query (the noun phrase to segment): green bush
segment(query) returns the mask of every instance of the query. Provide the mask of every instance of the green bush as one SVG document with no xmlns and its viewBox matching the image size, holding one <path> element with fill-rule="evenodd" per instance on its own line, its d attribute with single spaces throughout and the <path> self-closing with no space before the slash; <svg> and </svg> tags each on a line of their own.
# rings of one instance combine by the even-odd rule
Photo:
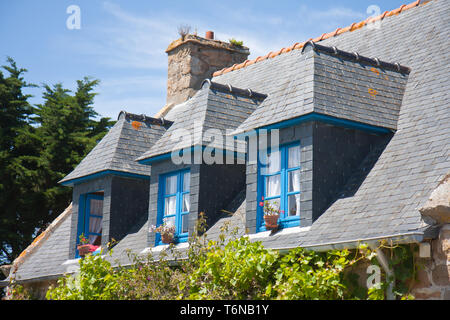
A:
<svg viewBox="0 0 450 320">
<path fill-rule="evenodd" d="M 266 297 L 265 292 L 266 285 L 273 280 L 273 275 L 277 265 L 278 253 L 272 250 L 265 249 L 260 242 L 251 242 L 246 236 L 242 238 L 230 241 L 223 248 L 219 246 L 214 242 L 209 243 L 209 249 L 205 257 L 199 264 L 197 268 L 188 276 L 189 286 L 189 299 L 261 299 Z"/>
<path fill-rule="evenodd" d="M 243 41 L 239 41 L 233 38 L 231 39 L 229 39 L 230 44 L 231 44 L 238 47 L 242 47 L 243 45 Z"/>
<path fill-rule="evenodd" d="M 46 299 L 57 300 L 108 300 L 117 298 L 118 285 L 121 272 L 114 270 L 110 263 L 99 255 L 89 255 L 79 260 L 80 268 L 78 273 L 74 276 L 68 275 L 59 279 L 56 287 L 50 287 L 46 295 Z"/>
<path fill-rule="evenodd" d="M 282 258 L 279 267 L 276 271 L 275 276 L 276 280 L 272 287 L 269 283 L 268 290 L 270 294 L 274 290 L 276 299 L 342 299 L 346 297 L 347 293 L 347 288 L 344 284 L 343 280 L 345 268 L 357 262 L 349 259 L 350 252 L 347 250 L 332 250 L 325 253 L 304 250 L 303 248 L 297 248 L 291 250 L 287 255 Z"/>
<path fill-rule="evenodd" d="M 47 299 L 65 300 L 70 299 L 97 300 L 108 299 L 288 299 L 383 299 L 387 283 L 381 283 L 369 290 L 356 284 L 356 275 L 350 271 L 359 261 L 372 259 L 377 255 L 365 245 L 355 250 L 332 250 L 325 252 L 317 252 L 296 248 L 283 255 L 276 251 L 266 248 L 259 242 L 251 242 L 248 237 L 235 238 L 232 231 L 230 240 L 222 233 L 217 241 L 206 241 L 206 235 L 191 237 L 189 248 L 182 258 L 173 245 L 163 250 L 156 259 L 150 255 L 145 258 L 129 255 L 133 262 L 131 266 L 126 267 L 118 266 L 113 268 L 110 263 L 99 255 L 95 256 L 89 255 L 80 260 L 80 271 L 74 276 L 69 275 L 58 280 L 57 286 L 48 290 Z M 416 268 L 407 248 L 394 250 L 392 263 L 397 267 L 401 266 L 410 275 Z M 412 298 L 405 286 L 399 286 L 403 300 Z M 401 281 L 408 280 L 411 276 L 403 275 Z"/>
</svg>

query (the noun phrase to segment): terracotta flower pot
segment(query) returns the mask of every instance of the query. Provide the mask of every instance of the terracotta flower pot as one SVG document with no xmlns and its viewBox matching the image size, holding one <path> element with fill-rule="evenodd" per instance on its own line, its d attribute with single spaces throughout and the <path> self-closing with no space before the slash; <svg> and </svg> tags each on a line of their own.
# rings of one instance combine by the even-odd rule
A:
<svg viewBox="0 0 450 320">
<path fill-rule="evenodd" d="M 91 245 L 87 244 L 83 245 L 78 245 L 77 248 L 80 256 L 82 256 L 82 257 L 89 253 L 91 249 Z"/>
<path fill-rule="evenodd" d="M 173 242 L 173 239 L 174 235 L 169 233 L 164 233 L 162 234 L 161 235 L 161 239 L 163 243 L 169 244 Z"/>
<path fill-rule="evenodd" d="M 264 215 L 265 225 L 266 229 L 271 230 L 278 228 L 278 223 L 279 215 Z"/>
</svg>

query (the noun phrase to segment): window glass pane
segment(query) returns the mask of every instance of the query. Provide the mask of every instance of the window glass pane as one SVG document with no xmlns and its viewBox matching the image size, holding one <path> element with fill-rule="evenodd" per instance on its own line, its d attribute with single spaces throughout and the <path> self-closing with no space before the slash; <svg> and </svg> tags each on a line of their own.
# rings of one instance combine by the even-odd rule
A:
<svg viewBox="0 0 450 320">
<path fill-rule="evenodd" d="M 90 214 L 96 215 L 100 215 L 100 217 L 103 213 L 103 200 L 95 199 L 90 199 Z"/>
<path fill-rule="evenodd" d="M 183 215 L 182 216 L 182 231 L 180 232 L 184 233 L 187 233 L 188 231 L 188 222 L 189 214 L 185 214 Z"/>
<path fill-rule="evenodd" d="M 183 191 L 188 191 L 190 186 L 190 172 L 186 172 L 185 174 L 184 172 L 183 179 Z"/>
<path fill-rule="evenodd" d="M 288 168 L 300 167 L 300 148 L 299 146 L 295 146 L 288 149 Z"/>
<path fill-rule="evenodd" d="M 190 210 L 190 195 L 188 194 L 183 194 L 182 205 L 182 212 L 189 212 Z"/>
<path fill-rule="evenodd" d="M 275 173 L 280 171 L 280 153 L 281 152 L 277 151 L 268 154 L 267 170 L 267 174 Z"/>
<path fill-rule="evenodd" d="M 171 215 L 176 213 L 176 196 L 173 196 L 165 198 L 165 206 L 164 215 Z"/>
<path fill-rule="evenodd" d="M 100 246 L 101 244 L 101 236 L 95 235 L 89 235 L 89 244 L 96 245 L 96 246 Z"/>
<path fill-rule="evenodd" d="M 294 195 L 290 195 L 288 198 L 288 215 L 291 216 L 299 216 L 300 214 L 300 194 L 296 194 Z"/>
<path fill-rule="evenodd" d="M 291 192 L 300 191 L 300 170 L 295 170 L 288 172 L 288 192 Z"/>
<path fill-rule="evenodd" d="M 280 175 L 275 175 L 273 176 L 269 176 L 265 177 L 266 181 L 266 197 L 280 196 Z"/>
<path fill-rule="evenodd" d="M 102 219 L 100 218 L 94 217 L 90 217 L 89 222 L 89 232 L 92 233 L 101 233 L 102 227 Z"/>
<path fill-rule="evenodd" d="M 165 194 L 172 194 L 176 193 L 177 189 L 177 175 L 173 175 L 175 176 L 170 176 L 166 178 L 165 185 Z"/>
<path fill-rule="evenodd" d="M 261 174 L 265 175 L 270 174 L 272 174 L 280 171 L 281 154 L 279 151 L 275 151 L 271 153 L 267 154 L 268 153 L 264 150 L 259 153 L 261 166 Z"/>
</svg>

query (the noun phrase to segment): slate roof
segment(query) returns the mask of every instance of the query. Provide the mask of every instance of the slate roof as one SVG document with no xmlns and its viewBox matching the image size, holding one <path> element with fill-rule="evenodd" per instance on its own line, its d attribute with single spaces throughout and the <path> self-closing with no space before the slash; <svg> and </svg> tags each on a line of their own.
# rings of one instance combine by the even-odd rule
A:
<svg viewBox="0 0 450 320">
<path fill-rule="evenodd" d="M 66 266 L 62 264 L 68 260 L 70 247 L 69 245 L 71 230 L 71 211 L 70 213 L 65 215 L 57 228 L 52 233 L 48 234 L 37 249 L 28 253 L 20 263 L 15 274 L 15 279 L 21 281 L 38 278 L 41 278 L 45 279 L 60 275 L 67 271 Z M 14 264 L 18 263 L 17 259 Z"/>
<path fill-rule="evenodd" d="M 72 184 L 81 178 L 85 178 L 91 175 L 107 171 L 115 171 L 144 176 L 150 176 L 150 167 L 134 162 L 135 158 L 139 156 L 150 148 L 164 133 L 171 122 L 166 121 L 164 126 L 158 119 L 121 112 L 116 123 L 103 138 L 79 164 L 74 170 L 59 182 L 65 185 Z"/>
<path fill-rule="evenodd" d="M 321 217 L 312 224 L 311 229 L 307 232 L 278 239 L 272 246 L 280 247 L 284 245 L 306 246 L 418 232 L 420 235 L 427 226 L 423 221 L 418 210 L 426 201 L 431 192 L 450 169 L 450 113 L 449 100 L 450 84 L 448 80 L 450 57 L 448 50 L 448 42 L 450 27 L 450 2 L 437 0 L 428 2 L 397 15 L 383 18 L 380 22 L 380 29 L 362 28 L 320 41 L 322 45 L 339 48 L 349 52 L 357 52 L 362 56 L 377 57 L 381 60 L 397 62 L 411 69 L 406 86 L 398 119 L 396 132 L 354 194 L 340 197 L 331 206 Z M 282 89 L 273 79 L 277 73 L 291 77 L 289 65 L 299 54 L 294 50 L 231 72 L 213 78 L 213 81 L 253 88 L 270 95 Z M 355 172 L 355 176 L 361 175 L 362 167 Z"/>
<path fill-rule="evenodd" d="M 409 69 L 403 66 L 369 58 L 358 54 L 316 44 L 309 42 L 301 50 L 296 50 L 278 59 L 273 59 L 269 69 L 283 69 L 288 74 L 272 84 L 272 88 L 263 88 L 270 91 L 268 98 L 234 131 L 235 135 L 257 128 L 302 116 L 310 113 L 314 113 L 390 129 L 396 129 L 399 112 L 406 82 L 408 77 Z"/>
<path fill-rule="evenodd" d="M 427 2 L 431 0 L 418 0 L 406 5 L 405 4 L 394 10 L 386 11 L 382 14 L 375 17 L 371 16 L 362 21 L 353 23 L 349 26 L 342 28 L 339 27 L 335 30 L 331 32 L 325 33 L 313 39 L 313 38 L 300 43 L 295 43 L 288 47 L 282 48 L 277 51 L 268 53 L 264 56 L 260 56 L 252 60 L 247 60 L 239 64 L 224 68 L 213 73 L 214 77 L 236 70 L 243 68 L 262 61 L 276 57 L 281 54 L 296 50 L 302 49 L 310 41 L 317 42 L 334 37 L 335 37 L 347 32 L 353 32 L 366 26 L 370 26 L 388 17 L 394 16 Z"/>
<path fill-rule="evenodd" d="M 266 96 L 260 93 L 242 89 L 225 86 L 205 81 L 201 89 L 190 99 L 186 102 L 176 107 L 174 111 L 169 112 L 165 118 L 176 119 L 174 123 L 167 131 L 150 149 L 137 159 L 139 161 L 170 153 L 177 150 L 186 149 L 193 147 L 200 147 L 205 146 L 245 153 L 245 144 L 241 141 L 234 141 L 231 139 L 226 139 L 226 133 L 229 133 L 244 121 L 256 108 Z M 220 130 L 222 141 L 210 138 L 213 133 L 209 130 Z"/>
<path fill-rule="evenodd" d="M 401 235 L 411 236 L 423 234 L 428 226 L 422 219 L 418 209 L 424 205 L 432 191 L 450 170 L 450 111 L 449 100 L 450 85 L 448 79 L 450 60 L 448 41 L 450 30 L 450 1 L 434 0 L 418 6 L 418 2 L 384 14 L 380 22 L 380 29 L 368 29 L 365 21 L 314 39 L 325 46 L 338 48 L 350 52 L 358 52 L 361 56 L 376 57 L 383 61 L 397 62 L 411 69 L 403 96 L 395 133 L 388 144 L 372 151 L 350 179 L 339 197 L 311 227 L 306 229 L 294 228 L 271 235 L 257 235 L 253 240 L 261 240 L 265 246 L 273 248 L 287 248 L 297 246 L 310 247 Z M 218 72 L 211 81 L 243 88 L 248 88 L 272 96 L 285 89 L 279 83 L 285 83 L 296 74 L 292 65 L 301 55 L 297 49 L 300 44 L 294 44 L 291 50 L 281 50 L 269 59 L 260 59 L 239 68 L 233 67 L 226 72 Z M 17 273 L 24 279 L 63 273 L 66 267 L 62 265 L 68 255 L 70 219 L 66 218 L 34 253 L 23 262 Z M 146 246 L 148 225 L 144 218 L 116 247 L 114 257 L 122 257 L 127 248 L 138 250 Z M 174 108 L 166 114 L 167 119 L 175 120 L 182 116 L 189 117 L 186 112 L 191 101 Z M 238 214 L 230 218 L 221 219 L 211 230 L 216 230 L 226 221 L 233 221 L 237 226 L 241 226 Z M 204 88 L 195 99 L 207 99 Z M 278 94 L 279 100 L 273 100 L 277 106 L 283 101 L 283 96 Z"/>
</svg>

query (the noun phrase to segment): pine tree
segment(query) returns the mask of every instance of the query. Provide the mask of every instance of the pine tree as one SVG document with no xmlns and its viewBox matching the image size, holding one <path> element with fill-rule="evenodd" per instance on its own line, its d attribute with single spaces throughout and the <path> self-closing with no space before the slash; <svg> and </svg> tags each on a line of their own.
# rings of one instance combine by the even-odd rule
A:
<svg viewBox="0 0 450 320">
<path fill-rule="evenodd" d="M 33 111 L 32 107 L 28 102 L 29 95 L 23 94 L 23 89 L 35 85 L 26 83 L 22 76 L 27 70 L 22 68 L 18 68 L 13 58 L 6 59 L 9 64 L 1 67 L 9 74 L 5 75 L 0 69 L 0 263 L 10 261 L 32 238 L 25 236 L 34 230 L 29 218 L 28 206 L 36 203 L 36 198 L 31 201 L 32 197 L 22 198 L 23 193 L 31 187 L 33 171 L 28 169 L 34 161 L 33 157 L 40 152 L 33 135 L 34 128 L 29 124 L 29 118 Z"/>
<path fill-rule="evenodd" d="M 52 87 L 44 85 L 45 92 L 43 93 L 44 103 L 37 106 L 36 115 L 33 120 L 38 126 L 37 132 L 42 140 L 42 151 L 40 157 L 40 166 L 44 169 L 41 175 L 44 193 L 51 219 L 64 210 L 67 206 L 71 199 L 71 188 L 63 187 L 56 183 L 70 172 L 85 156 L 105 134 L 114 123 L 108 118 L 94 119 L 99 115 L 94 110 L 92 106 L 96 94 L 92 92 L 99 81 L 86 78 L 77 82 L 77 90 L 73 95 L 59 83 Z"/>
</svg>

